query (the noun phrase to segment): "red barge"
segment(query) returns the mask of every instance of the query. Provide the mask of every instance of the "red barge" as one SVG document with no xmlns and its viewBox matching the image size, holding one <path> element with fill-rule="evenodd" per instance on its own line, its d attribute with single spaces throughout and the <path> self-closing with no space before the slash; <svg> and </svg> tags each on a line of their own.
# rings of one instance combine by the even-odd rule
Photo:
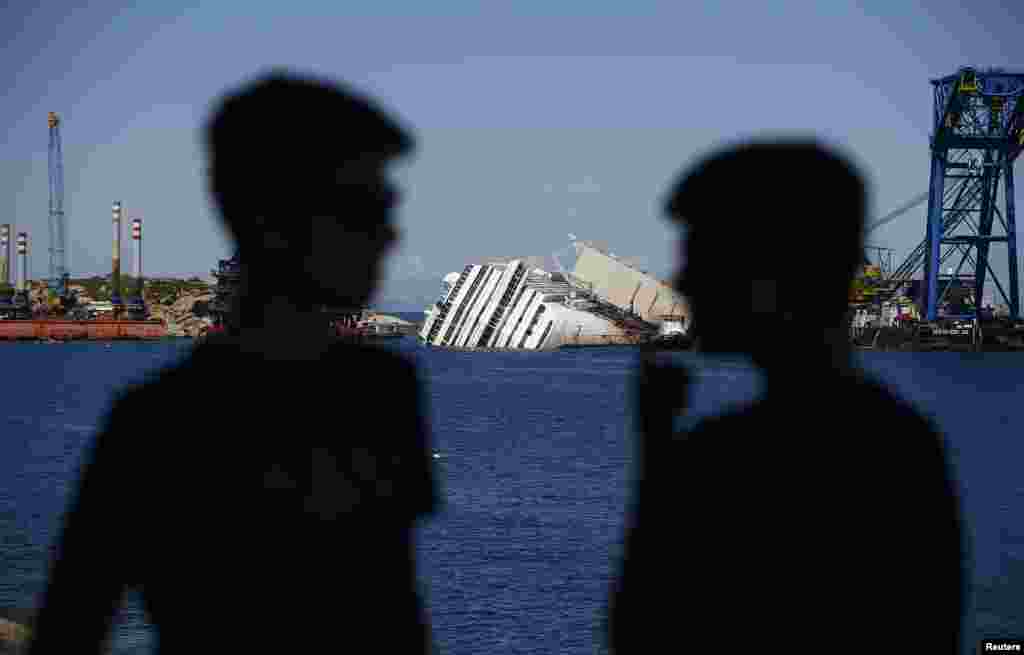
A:
<svg viewBox="0 0 1024 655">
<path fill-rule="evenodd" d="M 60 341 L 83 340 L 139 340 L 160 339 L 168 336 L 166 324 L 160 320 L 70 320 L 42 318 L 27 320 L 0 320 L 0 340 L 51 340 Z"/>
</svg>

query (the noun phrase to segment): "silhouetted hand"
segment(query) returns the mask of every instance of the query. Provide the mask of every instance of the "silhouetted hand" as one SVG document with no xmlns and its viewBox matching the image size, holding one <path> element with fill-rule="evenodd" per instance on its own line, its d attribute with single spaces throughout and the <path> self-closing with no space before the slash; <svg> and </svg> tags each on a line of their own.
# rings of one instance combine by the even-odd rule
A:
<svg viewBox="0 0 1024 655">
<path fill-rule="evenodd" d="M 674 417 L 686 409 L 692 375 L 686 367 L 658 362 L 654 351 L 643 351 L 635 383 L 636 413 L 636 423 L 639 434 L 638 443 L 640 462 L 645 471 L 650 461 L 656 461 L 662 455 L 674 432 Z"/>
<path fill-rule="evenodd" d="M 636 442 L 636 463 L 639 476 L 633 491 L 625 551 L 621 570 L 612 589 L 608 617 L 605 626 L 607 642 L 613 653 L 641 652 L 635 646 L 645 639 L 645 626 L 649 626 L 652 619 L 650 604 L 657 593 L 651 590 L 662 562 L 667 541 L 656 536 L 672 531 L 679 518 L 670 507 L 674 505 L 672 464 L 677 456 L 672 447 L 675 416 L 687 406 L 691 374 L 687 368 L 658 361 L 654 349 L 641 351 L 641 358 L 633 385 L 637 437 Z"/>
</svg>

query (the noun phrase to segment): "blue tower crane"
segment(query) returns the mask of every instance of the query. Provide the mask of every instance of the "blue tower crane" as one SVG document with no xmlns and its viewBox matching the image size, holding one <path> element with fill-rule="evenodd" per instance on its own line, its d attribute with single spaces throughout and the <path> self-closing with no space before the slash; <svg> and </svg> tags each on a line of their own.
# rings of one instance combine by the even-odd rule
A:
<svg viewBox="0 0 1024 655">
<path fill-rule="evenodd" d="M 1016 322 L 1020 317 L 1014 198 L 1013 163 L 1024 148 L 1024 73 L 1009 73 L 999 70 L 981 71 L 964 67 L 955 74 L 931 81 L 934 94 L 931 166 L 925 241 L 906 263 L 909 271 L 911 258 L 924 265 L 922 312 L 928 321 L 935 321 L 952 288 L 961 291 L 965 299 L 947 313 L 947 318 L 980 319 L 982 295 L 987 275 L 991 278 L 1010 310 L 1010 318 Z M 990 251 L 993 243 L 1007 245 L 1008 293 L 990 264 Z M 944 262 L 958 255 L 959 259 L 951 274 L 942 275 L 940 269 Z M 973 269 L 973 275 L 961 275 L 965 262 Z"/>
<path fill-rule="evenodd" d="M 48 113 L 49 138 L 48 159 L 49 169 L 49 227 L 50 233 L 49 286 L 54 289 L 61 300 L 66 300 L 69 274 L 66 269 L 65 246 L 66 219 L 63 206 L 64 196 L 62 148 L 60 130 L 60 119 L 56 113 Z"/>
</svg>

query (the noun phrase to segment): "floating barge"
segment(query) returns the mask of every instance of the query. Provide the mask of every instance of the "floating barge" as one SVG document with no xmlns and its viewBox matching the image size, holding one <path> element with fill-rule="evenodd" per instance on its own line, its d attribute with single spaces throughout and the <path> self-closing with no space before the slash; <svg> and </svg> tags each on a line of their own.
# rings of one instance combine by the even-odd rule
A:
<svg viewBox="0 0 1024 655">
<path fill-rule="evenodd" d="M 0 341 L 28 341 L 32 340 L 53 341 L 98 340 L 148 340 L 164 338 L 168 336 L 166 324 L 160 320 L 68 320 L 43 318 L 27 320 L 0 320 Z"/>
<path fill-rule="evenodd" d="M 925 352 L 933 351 L 1000 352 L 1024 352 L 1024 324 L 1015 324 L 1008 322 L 986 322 L 941 320 L 933 324 L 921 324 L 896 327 L 872 327 L 853 330 L 851 336 L 851 345 L 858 350 L 903 351 Z"/>
<path fill-rule="evenodd" d="M 353 317 L 352 321 L 337 320 L 333 322 L 334 335 L 338 340 L 355 343 L 373 343 L 384 342 L 401 338 L 405 336 L 416 336 L 415 326 L 411 327 L 402 324 L 368 321 Z"/>
</svg>

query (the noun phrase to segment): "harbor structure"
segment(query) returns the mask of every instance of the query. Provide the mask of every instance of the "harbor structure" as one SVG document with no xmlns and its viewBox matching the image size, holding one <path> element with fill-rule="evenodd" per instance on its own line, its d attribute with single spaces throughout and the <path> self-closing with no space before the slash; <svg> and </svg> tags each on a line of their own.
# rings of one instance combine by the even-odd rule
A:
<svg viewBox="0 0 1024 655">
<path fill-rule="evenodd" d="M 6 288 L 11 286 L 11 224 L 2 224 L 0 227 L 0 287 Z"/>
<path fill-rule="evenodd" d="M 972 260 L 970 275 L 973 288 L 968 303 L 947 314 L 948 318 L 979 319 L 986 278 L 990 276 L 1010 310 L 1013 321 L 1020 318 L 1014 194 L 1013 163 L 1024 148 L 1024 73 L 1009 73 L 998 69 L 982 70 L 964 68 L 956 73 L 931 81 L 934 95 L 931 142 L 931 167 L 926 230 L 927 253 L 925 263 L 923 311 L 929 321 L 936 320 L 946 295 L 955 282 L 963 282 L 961 272 L 968 259 Z M 1008 290 L 1004 286 L 989 264 L 993 244 L 1006 244 Z M 952 273 L 942 276 L 941 264 L 953 255 L 961 255 Z"/>
<path fill-rule="evenodd" d="M 77 318 L 67 318 L 42 315 L 33 318 L 31 298 L 31 283 L 28 270 L 29 240 L 28 232 L 18 232 L 16 239 L 18 279 L 15 284 L 16 289 L 10 309 L 0 306 L 0 341 L 16 341 L 20 340 L 57 342 L 86 339 L 91 340 L 116 340 L 159 339 L 167 336 L 167 325 L 161 320 L 122 320 L 118 318 L 119 304 L 112 301 L 106 306 L 102 303 L 94 303 L 91 307 L 81 308 L 89 319 Z"/>
<path fill-rule="evenodd" d="M 26 293 L 30 290 L 28 272 L 28 236 L 27 232 L 20 232 L 17 236 L 17 249 L 18 259 L 20 263 L 20 280 L 17 288 Z"/>
<path fill-rule="evenodd" d="M 325 326 L 330 334 L 343 341 L 362 342 L 379 338 L 401 337 L 409 333 L 408 324 L 378 314 L 366 308 L 352 307 L 337 307 L 322 305 L 319 310 L 324 316 Z M 227 331 L 229 315 L 239 298 L 241 286 L 242 266 L 240 250 L 236 249 L 232 256 L 226 259 L 219 259 L 217 270 L 211 270 L 211 275 L 216 279 L 209 308 L 212 321 L 208 329 L 209 334 Z"/>
<path fill-rule="evenodd" d="M 14 239 L 16 246 L 16 257 L 8 259 L 8 270 L 11 276 L 11 285 L 6 293 L 6 302 L 0 303 L 0 318 L 7 320 L 27 319 L 31 318 L 31 304 L 27 278 L 28 235 L 24 232 L 19 232 Z M 10 251 L 10 240 L 6 246 Z"/>
<path fill-rule="evenodd" d="M 1020 321 L 1018 266 L 1015 219 L 1013 166 L 1024 146 L 1024 74 L 964 67 L 950 76 L 932 80 L 933 94 L 932 129 L 930 137 L 930 190 L 867 227 L 868 233 L 927 201 L 925 236 L 900 265 L 878 283 L 874 301 L 880 303 L 912 286 L 923 320 L 933 322 L 942 319 L 986 320 L 983 297 L 988 281 L 993 283 L 1003 303 L 1009 308 L 1010 320 Z M 1002 248 L 1005 243 L 1007 268 L 1005 279 L 997 275 L 992 265 L 993 248 Z"/>
<path fill-rule="evenodd" d="M 214 295 L 209 307 L 212 320 L 210 329 L 216 332 L 226 329 L 226 320 L 236 300 L 240 289 L 241 279 L 241 267 L 240 252 L 236 249 L 232 256 L 226 259 L 219 259 L 217 270 L 211 270 L 211 275 L 215 278 Z"/>
<path fill-rule="evenodd" d="M 14 318 L 14 302 L 16 291 L 11 279 L 12 260 L 11 253 L 12 241 L 10 224 L 1 224 L 0 229 L 0 319 Z"/>
<path fill-rule="evenodd" d="M 1020 317 L 1019 260 L 1016 245 L 1013 166 L 1024 147 L 1024 73 L 1009 73 L 1003 70 L 965 67 L 946 77 L 931 80 L 933 99 L 930 151 L 930 190 L 866 227 L 868 233 L 927 201 L 924 237 L 899 266 L 863 267 L 851 288 L 851 338 L 857 346 L 934 349 L 963 348 L 1003 350 L 1024 348 L 1024 323 Z M 993 264 L 1000 252 L 1006 252 L 1006 274 L 1001 276 Z M 995 287 L 993 295 L 986 295 L 990 284 Z M 899 306 L 893 316 L 893 301 Z"/>
<path fill-rule="evenodd" d="M 128 317 L 135 320 L 105 320 L 103 308 L 77 308 L 77 297 L 69 289 L 70 277 L 66 261 L 67 219 L 64 206 L 63 157 L 61 135 L 61 119 L 55 111 L 47 114 L 48 136 L 49 225 L 50 233 L 48 278 L 44 279 L 49 290 L 48 301 L 34 314 L 28 268 L 29 241 L 27 232 L 18 233 L 16 239 L 17 259 L 11 258 L 11 224 L 0 225 L 0 340 L 21 339 L 65 340 L 72 339 L 113 339 L 158 338 L 166 336 L 166 325 L 161 321 L 146 321 L 141 289 L 133 300 L 135 309 L 142 308 L 142 312 L 135 311 Z M 122 207 L 119 200 L 113 204 L 113 263 L 111 308 L 114 319 L 119 319 L 123 306 L 120 275 L 120 247 Z M 137 280 L 141 283 L 141 220 L 133 224 L 133 240 L 136 250 L 135 268 Z M 13 295 L 7 289 L 13 280 Z M 84 320 L 90 317 L 104 317 L 97 320 Z"/>
<path fill-rule="evenodd" d="M 134 217 L 131 222 L 132 263 L 134 282 L 126 307 L 129 318 L 140 320 L 147 318 L 147 309 L 144 296 L 144 283 L 142 270 L 142 220 Z"/>
<path fill-rule="evenodd" d="M 120 260 L 121 240 L 121 226 L 122 206 L 120 201 L 114 201 L 112 209 L 113 243 L 112 256 L 112 288 L 111 301 L 114 307 L 115 315 L 119 314 L 123 304 L 121 293 Z"/>
<path fill-rule="evenodd" d="M 27 233 L 19 233 L 11 239 L 11 227 L 8 223 L 0 227 L 0 239 L 6 234 L 6 240 L 0 244 L 0 254 L 4 255 L 4 266 L 3 275 L 0 279 L 0 320 L 26 319 L 30 317 L 30 307 L 29 294 L 23 282 L 27 268 Z M 12 244 L 16 244 L 16 257 L 11 255 Z"/>
<path fill-rule="evenodd" d="M 47 118 L 49 141 L 48 150 L 49 212 L 50 245 L 49 250 L 49 274 L 48 285 L 62 302 L 63 305 L 67 305 L 67 287 L 69 278 L 65 250 L 67 223 L 64 207 L 63 159 L 61 133 L 61 118 L 54 112 L 49 112 Z"/>
</svg>

